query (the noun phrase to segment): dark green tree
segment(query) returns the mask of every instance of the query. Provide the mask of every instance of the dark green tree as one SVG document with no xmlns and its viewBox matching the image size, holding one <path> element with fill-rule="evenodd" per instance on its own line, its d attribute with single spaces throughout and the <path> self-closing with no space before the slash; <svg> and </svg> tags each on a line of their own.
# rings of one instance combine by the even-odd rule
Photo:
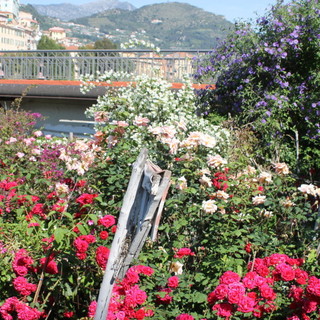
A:
<svg viewBox="0 0 320 320">
<path fill-rule="evenodd" d="M 54 40 L 47 36 L 45 36 L 43 35 L 39 41 L 37 47 L 38 50 L 64 50 L 65 48 Z"/>
<path fill-rule="evenodd" d="M 94 45 L 94 49 L 117 49 L 117 45 L 108 39 L 106 38 L 103 39 L 95 41 Z"/>
</svg>

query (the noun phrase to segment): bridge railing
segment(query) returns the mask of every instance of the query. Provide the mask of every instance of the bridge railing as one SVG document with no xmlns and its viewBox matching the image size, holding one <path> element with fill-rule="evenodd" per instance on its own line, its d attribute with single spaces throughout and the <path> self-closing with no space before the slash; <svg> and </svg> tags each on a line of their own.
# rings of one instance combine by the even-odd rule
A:
<svg viewBox="0 0 320 320">
<path fill-rule="evenodd" d="M 112 71 L 122 73 L 130 73 L 134 76 L 144 74 L 152 76 L 156 73 L 160 73 L 166 80 L 173 82 L 177 82 L 181 81 L 184 75 L 192 76 L 197 68 L 198 58 L 211 50 L 208 49 L 197 50 L 163 50 L 159 53 L 149 50 L 56 50 L 16 51 L 0 51 L 0 78 L 5 79 L 36 79 L 59 80 L 79 80 L 81 75 L 93 75 L 98 72 L 103 73 L 107 71 Z"/>
</svg>

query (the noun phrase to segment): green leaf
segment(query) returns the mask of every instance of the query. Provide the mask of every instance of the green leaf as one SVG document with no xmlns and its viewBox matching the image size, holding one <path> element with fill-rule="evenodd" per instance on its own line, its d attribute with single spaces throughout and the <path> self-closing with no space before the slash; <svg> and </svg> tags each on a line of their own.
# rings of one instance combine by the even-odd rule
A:
<svg viewBox="0 0 320 320">
<path fill-rule="evenodd" d="M 64 237 L 68 232 L 68 230 L 63 228 L 57 228 L 54 232 L 54 238 L 57 243 L 61 243 L 63 238 L 64 238 Z"/>
</svg>

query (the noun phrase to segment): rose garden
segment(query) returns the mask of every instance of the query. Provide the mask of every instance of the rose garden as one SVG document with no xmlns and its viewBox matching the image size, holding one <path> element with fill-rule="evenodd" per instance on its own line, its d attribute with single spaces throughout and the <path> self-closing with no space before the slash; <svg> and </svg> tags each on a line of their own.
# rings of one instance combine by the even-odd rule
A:
<svg viewBox="0 0 320 320">
<path fill-rule="evenodd" d="M 287 4 L 280 2 L 254 23 L 238 23 L 227 41 L 200 59 L 195 77 L 198 82 L 215 84 L 217 88 L 195 91 L 187 77 L 181 90 L 171 90 L 171 84 L 158 77 L 138 76 L 130 86 L 109 90 L 86 113 L 95 119 L 95 135 L 86 139 L 72 139 L 51 137 L 35 127 L 41 115 L 20 110 L 19 106 L 1 111 L 0 118 L 0 267 L 0 318 L 5 320 L 68 319 L 94 319 L 99 291 L 133 164 L 142 148 L 149 149 L 149 158 L 157 165 L 172 172 L 171 184 L 155 241 L 147 240 L 139 257 L 114 287 L 107 318 L 111 320 L 140 319 L 206 320 L 221 319 L 284 319 L 293 320 L 320 319 L 319 223 L 320 173 L 319 149 L 320 117 L 320 3 L 316 0 L 295 0 Z M 96 81 L 112 81 L 109 75 L 99 75 Z M 83 84 L 83 90 L 90 90 L 91 82 Z"/>
</svg>

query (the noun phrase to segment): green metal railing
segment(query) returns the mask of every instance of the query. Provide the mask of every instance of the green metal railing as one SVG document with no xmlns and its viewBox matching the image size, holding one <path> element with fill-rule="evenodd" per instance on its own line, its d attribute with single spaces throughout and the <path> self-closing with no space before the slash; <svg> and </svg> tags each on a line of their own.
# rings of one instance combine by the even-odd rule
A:
<svg viewBox="0 0 320 320">
<path fill-rule="evenodd" d="M 184 75 L 192 76 L 197 67 L 197 57 L 206 54 L 209 50 L 204 49 L 200 50 L 184 50 L 180 51 L 172 50 L 162 50 L 159 54 L 149 50 L 78 50 L 74 51 L 66 50 L 61 50 L 11 51 L 0 51 L 0 78 L 5 79 L 36 79 L 59 80 L 79 80 L 82 75 L 95 75 L 97 72 L 102 73 L 109 71 L 125 73 L 129 73 L 134 76 L 144 74 L 152 76 L 156 73 L 160 73 L 163 77 L 169 81 L 176 82 L 181 81 Z"/>
</svg>

